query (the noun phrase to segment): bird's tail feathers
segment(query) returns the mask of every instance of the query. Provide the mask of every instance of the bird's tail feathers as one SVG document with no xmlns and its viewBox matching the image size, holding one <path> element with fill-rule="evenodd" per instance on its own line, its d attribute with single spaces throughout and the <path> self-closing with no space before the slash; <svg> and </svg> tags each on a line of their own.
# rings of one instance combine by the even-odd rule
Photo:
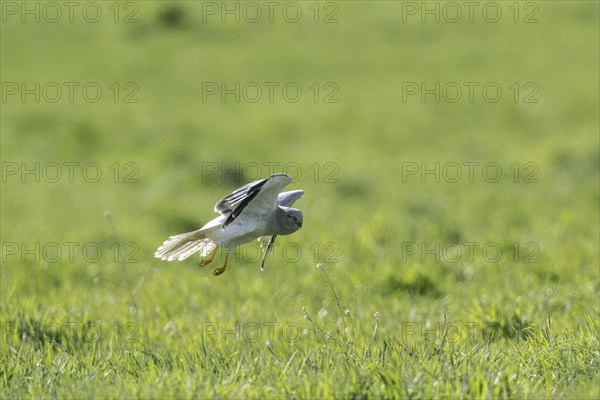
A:
<svg viewBox="0 0 600 400">
<path fill-rule="evenodd" d="M 181 261 L 189 257 L 196 252 L 200 252 L 201 256 L 207 256 L 218 248 L 218 244 L 207 238 L 201 231 L 190 232 L 172 236 L 161 245 L 155 253 L 155 257 L 163 260 L 170 261 L 176 260 Z"/>
</svg>

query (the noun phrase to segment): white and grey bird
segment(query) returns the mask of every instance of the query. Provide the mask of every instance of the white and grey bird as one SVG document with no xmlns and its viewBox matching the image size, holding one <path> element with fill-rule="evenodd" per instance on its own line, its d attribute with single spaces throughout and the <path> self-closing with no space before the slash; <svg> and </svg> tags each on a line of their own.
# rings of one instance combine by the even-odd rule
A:
<svg viewBox="0 0 600 400">
<path fill-rule="evenodd" d="M 214 275 L 220 275 L 226 270 L 228 255 L 238 246 L 261 237 L 266 237 L 266 241 L 261 268 L 263 267 L 268 253 L 278 235 L 287 235 L 301 229 L 303 221 L 302 211 L 289 207 L 300 197 L 305 193 L 302 189 L 280 193 L 282 189 L 293 180 L 289 175 L 279 173 L 267 178 L 249 183 L 239 188 L 219 201 L 213 210 L 221 214 L 198 230 L 173 236 L 166 240 L 155 253 L 155 257 L 169 261 L 177 260 L 182 261 L 199 251 L 202 258 L 200 265 L 204 266 L 209 264 L 213 259 L 219 247 L 223 247 L 226 251 L 225 261 L 223 266 L 214 270 Z"/>
</svg>

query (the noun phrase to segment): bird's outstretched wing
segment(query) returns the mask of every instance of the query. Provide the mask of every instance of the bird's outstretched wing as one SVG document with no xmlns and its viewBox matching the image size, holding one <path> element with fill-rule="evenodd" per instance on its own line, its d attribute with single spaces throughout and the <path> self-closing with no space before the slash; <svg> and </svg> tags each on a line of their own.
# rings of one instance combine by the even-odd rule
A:
<svg viewBox="0 0 600 400">
<path fill-rule="evenodd" d="M 294 202 L 304 194 L 304 190 L 295 190 L 293 191 L 289 191 L 281 193 L 278 196 L 278 205 L 285 207 L 291 207 Z"/>
<path fill-rule="evenodd" d="M 276 174 L 267 178 L 250 183 L 239 188 L 218 202 L 215 207 L 215 211 L 228 216 L 221 229 L 224 229 L 239 216 L 244 209 L 254 214 L 263 215 L 271 213 L 278 206 L 278 196 L 282 189 L 290 183 L 292 179 L 286 174 Z"/>
</svg>

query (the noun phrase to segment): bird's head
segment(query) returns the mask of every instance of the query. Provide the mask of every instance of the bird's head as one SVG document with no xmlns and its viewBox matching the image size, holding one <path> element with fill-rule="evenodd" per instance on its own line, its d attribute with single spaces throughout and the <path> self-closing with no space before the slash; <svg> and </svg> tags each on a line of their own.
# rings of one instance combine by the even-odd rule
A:
<svg viewBox="0 0 600 400">
<path fill-rule="evenodd" d="M 284 211 L 280 214 L 278 226 L 279 230 L 278 234 L 285 235 L 295 232 L 301 228 L 303 223 L 303 215 L 301 211 L 295 208 L 279 207 Z"/>
<path fill-rule="evenodd" d="M 288 214 L 288 221 L 290 221 L 293 225 L 298 226 L 296 230 L 302 227 L 303 221 L 303 215 L 301 211 L 297 209 L 289 209 Z"/>
</svg>

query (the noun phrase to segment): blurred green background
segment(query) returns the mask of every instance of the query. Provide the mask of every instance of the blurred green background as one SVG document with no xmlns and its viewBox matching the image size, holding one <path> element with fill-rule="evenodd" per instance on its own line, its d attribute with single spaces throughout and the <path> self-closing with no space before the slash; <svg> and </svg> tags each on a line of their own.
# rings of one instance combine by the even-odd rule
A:
<svg viewBox="0 0 600 400">
<path fill-rule="evenodd" d="M 599 269 L 599 5 L 593 1 L 491 2 L 478 3 L 470 18 L 466 4 L 457 2 L 462 17 L 453 22 L 455 9 L 442 2 L 277 2 L 271 22 L 264 2 L 97 2 L 101 15 L 87 3 L 79 4 L 71 16 L 60 2 L 61 18 L 43 3 L 2 2 L 1 55 L 2 258 L 0 301 L 3 321 L 24 325 L 52 321 L 104 321 L 137 325 L 146 350 L 157 344 L 173 352 L 199 345 L 198 327 L 202 322 L 303 321 L 302 308 L 338 323 L 341 316 L 316 264 L 324 263 L 343 304 L 366 339 L 372 330 L 374 312 L 380 312 L 379 335 L 398 340 L 402 321 L 427 322 L 449 320 L 507 323 L 517 320 L 541 326 L 551 320 L 554 334 L 579 331 L 598 319 Z M 302 254 L 293 263 L 278 250 L 262 274 L 257 261 L 241 255 L 221 278 L 211 276 L 212 267 L 199 269 L 195 257 L 178 264 L 153 259 L 154 250 L 170 235 L 195 229 L 214 217 L 213 204 L 241 184 L 268 175 L 270 165 L 295 177 L 290 189 L 304 189 L 306 193 L 296 204 L 305 214 L 304 228 L 279 244 L 296 243 Z M 503 256 L 491 263 L 477 250 L 474 259 L 430 256 L 420 247 L 416 254 L 406 253 L 411 243 L 428 249 L 469 242 L 499 244 Z M 585 382 L 565 383 L 559 394 L 580 386 L 598 392 L 586 366 L 580 372 Z M 482 165 L 499 165 L 503 173 L 495 183 L 480 174 Z M 98 244 L 103 256 L 93 262 L 81 252 L 85 243 Z M 462 165 L 462 179 L 451 183 L 444 166 Z M 303 90 L 294 103 L 281 90 L 287 84 Z M 57 259 L 41 250 L 49 243 L 57 243 L 63 252 Z M 240 84 L 239 100 L 220 91 L 222 82 L 230 90 Z M 494 100 L 485 97 L 484 86 L 503 90 Z M 466 163 L 479 163 L 472 182 L 468 181 Z M 438 166 L 441 176 L 421 175 L 421 168 Z M 3 344 L 12 346 L 21 339 L 9 334 Z M 178 335 L 165 334 L 170 323 L 178 325 Z M 38 164 L 40 179 L 21 170 L 35 168 Z M 51 182 L 57 164 L 63 178 Z M 408 166 L 420 168 L 416 175 L 406 175 Z M 65 243 L 77 243 L 72 258 Z M 22 381 L 4 376 L 8 387 Z M 462 90 L 462 98 L 453 102 L 456 87 Z M 72 182 L 67 163 L 75 163 Z M 215 96 L 205 91 L 216 86 L 220 90 Z M 467 97 L 470 83 L 474 88 L 472 101 Z M 440 95 L 422 93 L 422 85 Z M 256 85 L 263 94 L 254 102 Z M 267 84 L 275 88 L 270 102 Z"/>
</svg>

